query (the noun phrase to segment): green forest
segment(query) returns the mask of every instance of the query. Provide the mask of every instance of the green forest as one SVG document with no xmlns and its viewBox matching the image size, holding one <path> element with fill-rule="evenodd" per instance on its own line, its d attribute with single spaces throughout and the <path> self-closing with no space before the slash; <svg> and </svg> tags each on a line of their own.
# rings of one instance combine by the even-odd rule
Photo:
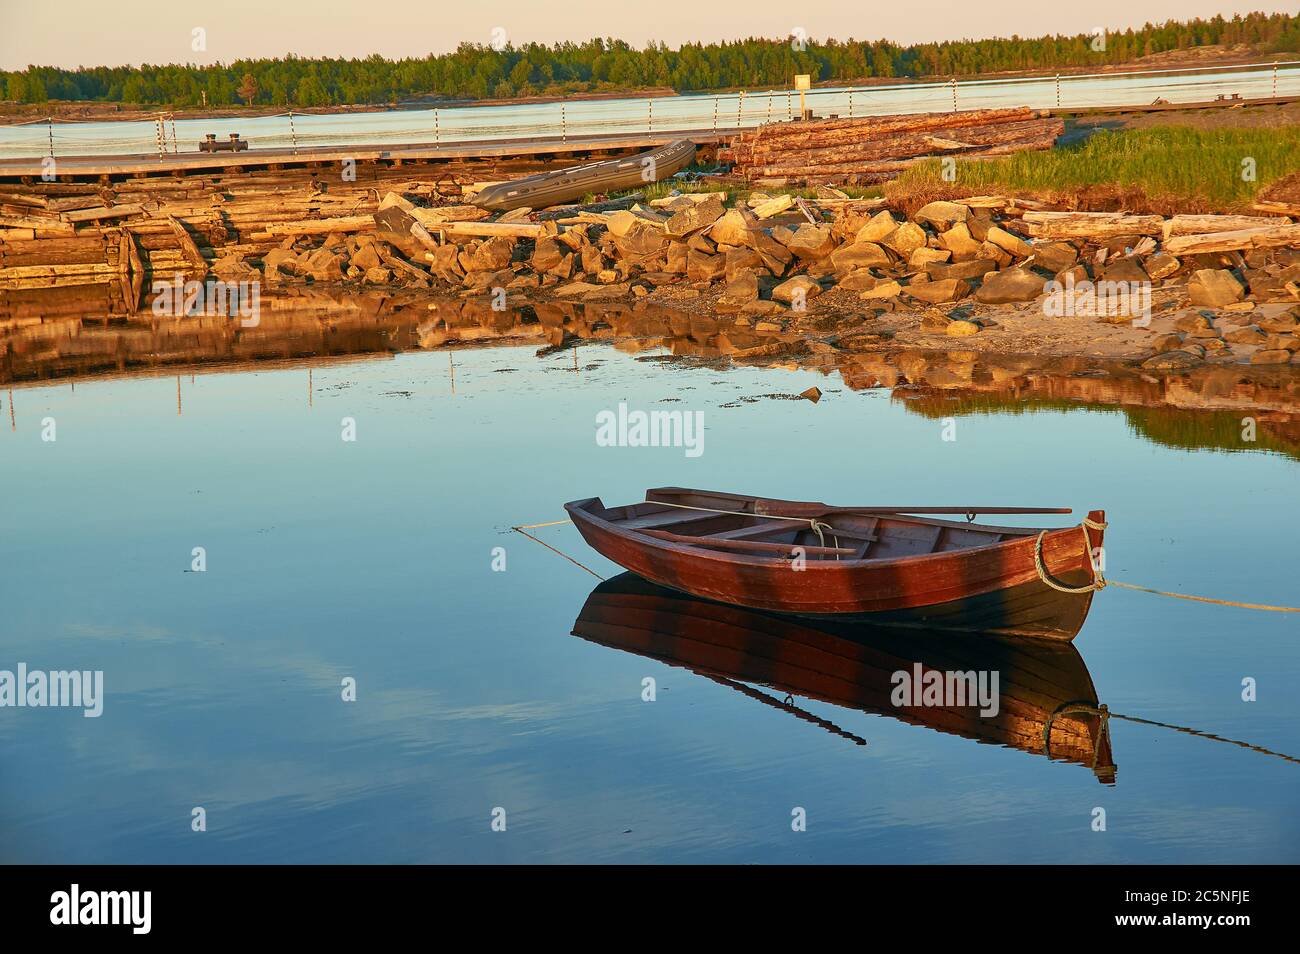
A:
<svg viewBox="0 0 1300 954">
<path fill-rule="evenodd" d="M 208 66 L 182 65 L 61 68 L 32 66 L 22 71 L 0 71 L 0 95 L 14 102 L 91 101 L 179 107 L 244 105 L 315 107 L 345 104 L 381 104 L 429 98 L 462 99 L 502 98 L 670 87 L 680 92 L 746 87 L 788 87 L 795 73 L 810 73 L 816 82 L 848 82 L 877 77 L 947 77 L 1016 70 L 1083 68 L 1130 62 L 1142 56 L 1217 44 L 1248 44 L 1259 54 L 1300 51 L 1300 15 L 1254 13 L 1242 16 L 1174 21 L 1105 35 L 1103 44 L 1090 35 L 970 40 L 902 46 L 888 41 L 759 39 L 684 45 L 678 50 L 655 44 L 639 50 L 622 41 L 606 39 L 496 49 L 489 45 L 463 44 L 453 53 L 395 60 L 374 55 L 364 58 L 285 58 L 246 60 Z"/>
</svg>

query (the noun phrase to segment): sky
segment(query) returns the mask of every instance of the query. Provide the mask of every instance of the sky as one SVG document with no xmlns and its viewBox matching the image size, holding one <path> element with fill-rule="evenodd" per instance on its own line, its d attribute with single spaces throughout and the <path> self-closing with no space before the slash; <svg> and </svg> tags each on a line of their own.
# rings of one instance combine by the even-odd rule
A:
<svg viewBox="0 0 1300 954">
<path fill-rule="evenodd" d="M 847 0 L 746 0 L 736 3 L 685 0 L 476 0 L 463 4 L 422 0 L 385 0 L 371 4 L 348 0 L 85 0 L 0 0 L 0 69 L 20 69 L 30 64 L 59 66 L 226 62 L 244 57 L 381 55 L 392 58 L 448 52 L 462 42 L 490 43 L 497 29 L 514 45 L 611 36 L 640 47 L 653 40 L 677 46 L 684 42 L 786 36 L 801 27 L 811 39 L 887 39 L 904 43 L 997 36 L 1089 33 L 1098 27 L 1125 29 L 1151 22 L 1247 12 L 1295 12 L 1297 4 L 1263 0 L 1097 0 L 1062 7 L 1036 0 L 912 0 L 888 3 Z M 195 50 L 194 30 L 203 30 L 206 49 Z"/>
</svg>

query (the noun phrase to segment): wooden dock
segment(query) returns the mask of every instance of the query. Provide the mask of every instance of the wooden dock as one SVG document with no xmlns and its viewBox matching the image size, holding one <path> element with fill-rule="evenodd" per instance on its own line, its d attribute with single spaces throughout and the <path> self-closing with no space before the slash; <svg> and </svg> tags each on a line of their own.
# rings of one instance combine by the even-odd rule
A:
<svg viewBox="0 0 1300 954">
<path fill-rule="evenodd" d="M 609 156 L 642 151 L 686 137 L 702 147 L 723 144 L 741 130 L 727 129 L 562 137 L 547 139 L 526 138 L 444 144 L 369 145 L 257 149 L 238 152 L 208 153 L 193 152 L 153 154 L 86 156 L 56 156 L 55 172 L 57 181 L 198 174 L 217 172 L 229 173 L 265 169 L 337 166 L 348 160 L 361 164 L 395 165 L 473 159 L 490 159 Z M 39 179 L 45 170 L 43 157 L 0 160 L 0 181 Z"/>
</svg>

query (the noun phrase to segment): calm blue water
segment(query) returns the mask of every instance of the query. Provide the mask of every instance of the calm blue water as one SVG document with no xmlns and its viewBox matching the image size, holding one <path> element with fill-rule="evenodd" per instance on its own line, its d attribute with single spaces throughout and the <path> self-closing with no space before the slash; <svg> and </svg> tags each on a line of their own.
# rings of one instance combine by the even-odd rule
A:
<svg viewBox="0 0 1300 954">
<path fill-rule="evenodd" d="M 167 149 L 191 153 L 208 132 L 224 140 L 230 132 L 239 132 L 255 148 L 462 142 L 675 130 L 729 129 L 794 118 L 799 112 L 799 95 L 786 89 L 714 95 L 567 101 L 553 103 L 388 111 L 342 115 L 277 116 L 177 120 L 166 125 Z M 1202 102 L 1236 94 L 1245 99 L 1300 94 L 1300 62 L 1281 65 L 1162 73 L 1062 76 L 1059 85 L 1054 77 L 965 81 L 956 83 L 909 83 L 885 86 L 820 88 L 807 94 L 807 105 L 818 115 L 858 116 L 1024 106 L 1035 108 L 1146 105 L 1160 97 L 1172 103 Z M 0 158 L 48 156 L 52 132 L 54 156 L 157 153 L 157 125 L 151 121 L 0 125 Z"/>
<path fill-rule="evenodd" d="M 1174 450 L 1139 438 L 1119 414 L 1067 411 L 959 417 L 956 442 L 941 441 L 941 425 L 883 391 L 853 392 L 818 372 L 687 367 L 644 361 L 603 346 L 545 358 L 524 347 L 456 352 L 454 393 L 445 353 L 417 353 L 319 367 L 300 369 L 190 376 L 166 377 L 89 381 L 13 391 L 14 428 L 0 427 L 5 484 L 0 506 L 0 668 L 103 669 L 106 698 L 98 720 L 71 709 L 0 709 L 0 860 L 32 862 L 790 862 L 1294 862 L 1300 859 L 1300 764 L 1160 728 L 1114 721 L 1115 787 L 1101 786 L 1086 768 L 804 698 L 797 705 L 869 740 L 864 748 L 696 674 L 568 635 L 596 579 L 506 527 L 561 518 L 563 501 L 599 494 L 608 502 L 636 501 L 647 487 L 674 484 L 843 503 L 897 502 L 1039 504 L 1108 510 L 1108 575 L 1164 588 L 1294 605 L 1297 460 L 1277 454 Z M 1184 725 L 1300 756 L 1300 636 L 1295 617 L 1189 604 L 1113 589 L 1101 593 L 1077 644 L 1101 698 L 1115 712 Z M 597 447 L 594 415 L 617 405 L 704 412 L 705 452 L 692 460 L 679 448 Z M 616 569 L 586 549 L 570 526 L 533 531 L 608 576 Z M 815 383 L 827 391 L 821 403 L 738 398 L 799 391 Z M 1258 679 L 1259 701 L 1241 702 L 1241 679 Z M 207 572 L 187 572 L 196 546 L 207 548 Z M 791 832 L 791 807 L 807 809 L 808 831 Z M 641 702 L 641 679 L 658 680 L 658 701 Z M 207 809 L 207 832 L 191 831 L 193 807 Z M 1107 832 L 1090 830 L 1094 807 L 1106 808 Z M 355 418 L 357 441 L 340 440 L 342 418 Z M 42 418 L 55 419 L 57 441 L 41 441 Z M 492 571 L 492 548 L 506 548 L 506 571 Z M 507 831 L 490 830 L 495 807 L 506 809 Z M 357 680 L 357 701 L 341 701 L 346 676 Z"/>
</svg>

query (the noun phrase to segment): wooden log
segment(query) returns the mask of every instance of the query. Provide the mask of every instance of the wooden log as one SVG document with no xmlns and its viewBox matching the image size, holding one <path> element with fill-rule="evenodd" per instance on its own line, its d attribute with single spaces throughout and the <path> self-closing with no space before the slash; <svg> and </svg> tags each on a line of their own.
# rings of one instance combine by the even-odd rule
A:
<svg viewBox="0 0 1300 954">
<path fill-rule="evenodd" d="M 996 123 L 1020 121 L 1042 118 L 1043 113 L 1024 107 L 962 111 L 951 113 L 920 113 L 805 122 L 786 122 L 763 125 L 754 133 L 736 137 L 741 142 L 781 138 L 806 145 L 849 141 L 855 136 L 878 136 L 900 131 L 917 131 L 990 125 Z"/>
<path fill-rule="evenodd" d="M 1025 213 L 1023 219 L 1033 237 L 1052 239 L 1065 239 L 1076 238 L 1094 241 L 1099 241 L 1126 235 L 1162 235 L 1164 220 L 1160 215 L 1130 215 L 1123 213 L 1030 211 Z"/>
<path fill-rule="evenodd" d="M 752 208 L 753 214 L 760 219 L 768 218 L 786 211 L 794 205 L 794 200 L 788 193 L 763 202 Z"/>
<path fill-rule="evenodd" d="M 1300 218 L 1300 203 L 1292 203 L 1268 200 L 1261 200 L 1254 203 L 1252 208 L 1258 211 L 1295 218 Z"/>
<path fill-rule="evenodd" d="M 358 215 L 343 217 L 269 224 L 257 234 L 264 234 L 268 236 L 287 236 L 366 231 L 374 228 L 375 223 L 372 215 Z"/>
<path fill-rule="evenodd" d="M 1164 250 L 1173 255 L 1201 254 L 1269 247 L 1292 246 L 1300 247 L 1300 223 L 1220 232 L 1201 235 L 1175 236 L 1164 243 Z"/>
<path fill-rule="evenodd" d="M 788 157 L 797 155 L 811 162 L 842 162 L 852 159 L 884 159 L 933 154 L 949 154 L 954 150 L 952 146 L 937 147 L 934 135 L 907 132 L 856 137 L 854 141 L 829 143 L 818 147 L 793 147 L 781 140 L 756 144 L 750 148 L 740 146 L 733 150 L 733 161 L 740 165 L 771 161 L 773 157 Z M 1057 120 L 1034 120 L 1033 121 L 988 125 L 962 130 L 962 142 L 954 145 L 965 151 L 1028 139 L 1059 136 L 1064 130 L 1064 122 Z M 942 132 L 956 132 L 943 128 Z"/>
<path fill-rule="evenodd" d="M 430 227 L 431 232 L 441 232 L 447 235 L 459 235 L 484 237 L 499 236 L 534 238 L 541 236 L 542 223 L 518 222 L 445 222 Z"/>
<path fill-rule="evenodd" d="M 62 213 L 60 217 L 63 221 L 75 224 L 84 222 L 127 217 L 144 213 L 143 207 L 137 204 L 129 204 L 110 207 L 103 206 L 66 212 Z"/>
<path fill-rule="evenodd" d="M 0 227 L 31 229 L 66 235 L 75 235 L 75 227 L 70 224 L 61 222 L 56 219 L 49 219 L 31 216 L 10 215 L 0 214 Z"/>
<path fill-rule="evenodd" d="M 824 156 L 811 157 L 797 152 L 781 156 L 769 164 L 756 164 L 737 167 L 747 177 L 782 178 L 791 181 L 810 180 L 814 177 L 825 179 L 864 175 L 890 177 L 929 157 L 930 153 L 884 160 L 871 160 L 855 156 L 840 155 L 831 151 Z M 1030 150 L 1051 148 L 1057 134 L 1050 130 L 1044 133 L 1036 133 L 1029 137 L 980 147 L 962 154 L 965 159 L 980 159 Z"/>
<path fill-rule="evenodd" d="M 101 281 L 104 276 L 115 276 L 117 271 L 116 263 L 98 262 L 99 263 L 57 264 L 5 267 L 0 267 L 0 282 L 32 278 L 46 278 L 99 275 Z"/>
<path fill-rule="evenodd" d="M 1173 236 L 1196 235 L 1270 227 L 1290 224 L 1290 220 L 1284 217 L 1269 216 L 1179 214 L 1164 222 L 1163 235 L 1165 242 Z"/>
<path fill-rule="evenodd" d="M 187 262 L 194 268 L 206 273 L 208 267 L 207 262 L 184 226 L 174 216 L 167 216 L 168 222 L 179 241 L 182 252 Z"/>
</svg>

